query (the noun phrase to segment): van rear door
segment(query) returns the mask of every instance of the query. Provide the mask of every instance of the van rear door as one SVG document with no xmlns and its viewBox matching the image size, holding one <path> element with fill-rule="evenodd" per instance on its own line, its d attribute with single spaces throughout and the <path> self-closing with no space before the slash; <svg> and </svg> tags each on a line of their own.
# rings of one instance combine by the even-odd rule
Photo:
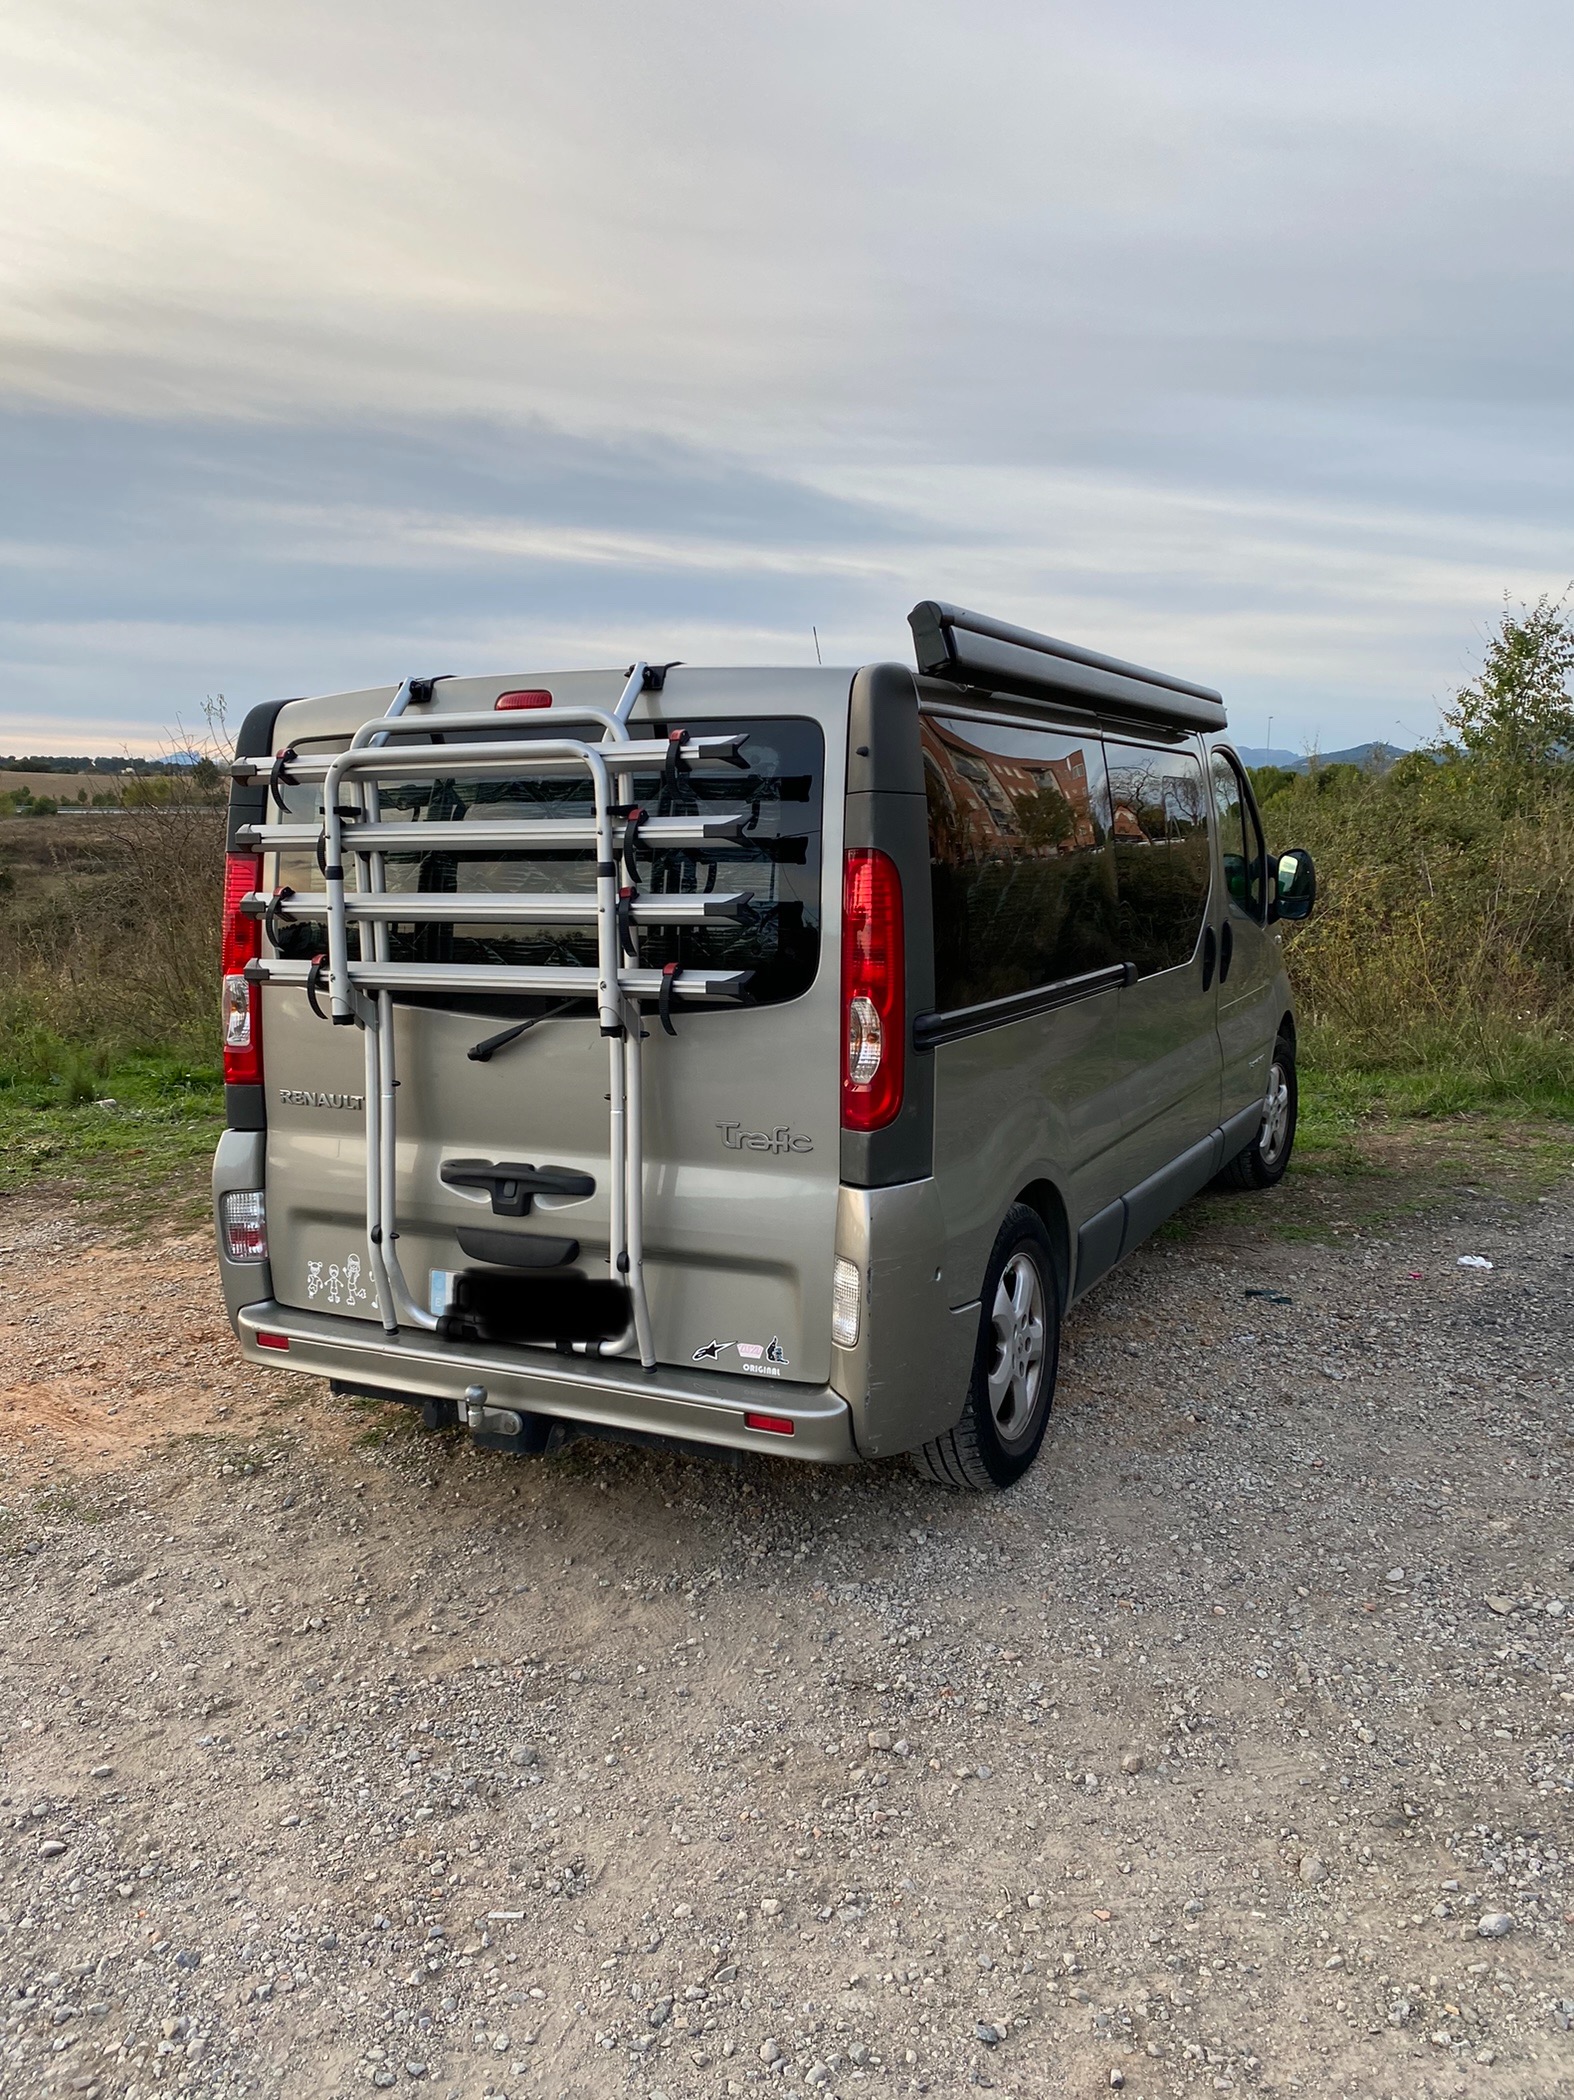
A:
<svg viewBox="0 0 1574 2100">
<path fill-rule="evenodd" d="M 643 1064 L 646 1277 L 659 1362 L 822 1384 L 830 1374 L 829 1314 L 839 1152 L 838 885 L 823 874 L 839 865 L 848 678 L 844 673 L 672 671 L 631 728 L 743 734 L 737 768 L 672 767 L 634 780 L 633 801 L 650 813 L 738 819 L 702 845 L 635 852 L 641 893 L 750 893 L 739 919 L 629 928 L 644 964 L 749 970 L 743 1002 L 734 1008 L 685 1007 L 678 977 L 671 1036 L 647 1014 Z M 441 1310 L 456 1272 L 478 1265 L 458 1236 L 511 1264 L 573 1244 L 570 1266 L 604 1276 L 610 1230 L 607 1048 L 591 1008 L 546 997 L 471 997 L 443 992 L 397 1002 L 399 1257 L 413 1294 Z M 285 1303 L 365 1319 L 378 1317 L 365 1247 L 365 1140 L 360 1032 L 319 1023 L 297 988 L 264 986 L 263 1042 L 268 1098 L 268 1204 L 276 1295 Z M 387 887 L 422 895 L 519 889 L 591 892 L 595 858 L 590 848 L 528 841 L 486 848 L 487 827 L 545 824 L 589 810 L 585 785 L 559 776 L 445 781 L 436 752 L 431 775 L 382 792 L 383 816 L 431 833 L 387 861 Z M 594 961 L 594 920 L 548 927 L 421 919 L 391 924 L 391 959 L 489 966 Z M 453 1169 L 460 1161 L 559 1167 L 594 1184 L 593 1193 L 533 1194 L 526 1207 Z M 603 673 L 512 681 L 552 693 L 558 705 L 611 706 L 623 681 Z M 317 724 L 339 745 L 377 706 L 327 725 L 329 702 L 287 709 L 275 735 L 302 750 Z M 488 710 L 509 681 L 453 680 L 440 685 L 431 730 L 440 739 L 443 713 Z M 309 957 L 324 945 L 320 926 L 280 922 L 280 953 Z M 321 887 L 309 856 L 281 857 L 275 878 L 302 890 Z M 296 815 L 317 817 L 321 798 L 300 788 Z M 527 718 L 541 735 L 562 735 L 546 709 Z M 522 734 L 519 715 L 499 717 L 509 735 Z"/>
</svg>

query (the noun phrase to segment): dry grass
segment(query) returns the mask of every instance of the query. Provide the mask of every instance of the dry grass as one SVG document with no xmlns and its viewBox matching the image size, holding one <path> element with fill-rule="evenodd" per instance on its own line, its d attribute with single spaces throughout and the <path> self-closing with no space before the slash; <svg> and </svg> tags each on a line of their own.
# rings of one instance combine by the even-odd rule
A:
<svg viewBox="0 0 1574 2100">
<path fill-rule="evenodd" d="M 147 1050 L 214 1058 L 223 852 L 223 812 L 215 803 L 188 807 L 129 809 L 86 818 L 28 819 L 7 827 L 9 889 L 0 903 L 0 1026 L 6 1038 L 5 1063 L 12 1068 L 55 1056 L 52 1044 L 101 1059 Z"/>
</svg>

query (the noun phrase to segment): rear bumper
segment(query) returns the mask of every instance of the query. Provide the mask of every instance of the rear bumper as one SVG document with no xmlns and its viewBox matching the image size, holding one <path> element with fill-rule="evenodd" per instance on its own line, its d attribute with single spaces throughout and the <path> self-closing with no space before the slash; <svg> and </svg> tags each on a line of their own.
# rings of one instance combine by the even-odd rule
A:
<svg viewBox="0 0 1574 2100">
<path fill-rule="evenodd" d="M 237 1307 L 233 1320 L 246 1358 L 260 1364 L 458 1402 L 472 1385 L 485 1386 L 489 1405 L 585 1423 L 613 1431 L 632 1431 L 822 1463 L 857 1463 L 851 1409 L 832 1389 L 722 1376 L 687 1377 L 669 1366 L 649 1371 L 612 1359 L 594 1361 L 535 1351 L 449 1343 L 406 1331 L 390 1337 L 381 1327 L 280 1306 L 270 1299 Z M 745 1415 L 754 1411 L 792 1422 L 791 1435 L 748 1428 Z M 288 1351 L 258 1345 L 258 1331 L 288 1338 Z"/>
</svg>

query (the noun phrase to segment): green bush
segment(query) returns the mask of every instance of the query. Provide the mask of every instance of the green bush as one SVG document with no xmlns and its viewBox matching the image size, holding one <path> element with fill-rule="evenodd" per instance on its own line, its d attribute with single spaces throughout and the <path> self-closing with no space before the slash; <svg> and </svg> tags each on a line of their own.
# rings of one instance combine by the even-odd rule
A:
<svg viewBox="0 0 1574 2100">
<path fill-rule="evenodd" d="M 1260 782 L 1270 847 L 1308 846 L 1319 865 L 1319 905 L 1313 919 L 1286 942 L 1310 1053 L 1331 1073 L 1407 1074 L 1406 1105 L 1436 1113 L 1493 1101 L 1574 1114 L 1574 706 L 1554 699 L 1572 657 L 1564 611 L 1543 603 L 1527 613 L 1506 612 L 1480 680 L 1461 695 L 1444 719 L 1452 740 L 1400 760 L 1384 775 L 1339 765 Z"/>
</svg>

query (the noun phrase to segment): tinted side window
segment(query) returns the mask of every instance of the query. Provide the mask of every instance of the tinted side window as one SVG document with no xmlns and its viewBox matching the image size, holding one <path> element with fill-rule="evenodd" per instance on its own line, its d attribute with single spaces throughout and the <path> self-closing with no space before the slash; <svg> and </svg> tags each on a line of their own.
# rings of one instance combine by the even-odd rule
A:
<svg viewBox="0 0 1574 2100">
<path fill-rule="evenodd" d="M 937 1005 L 944 1012 L 1052 984 L 1119 961 L 1107 781 L 1099 739 L 953 718 L 928 718 L 921 725 L 929 818 Z"/>
<path fill-rule="evenodd" d="M 1214 752 L 1211 761 L 1215 806 L 1219 825 L 1222 862 L 1226 890 L 1232 904 L 1252 919 L 1262 919 L 1264 891 L 1264 850 L 1256 816 L 1243 781 L 1234 764 L 1222 752 Z"/>
<path fill-rule="evenodd" d="M 1107 746 L 1119 898 L 1118 915 L 1123 959 L 1132 961 L 1143 976 L 1188 962 L 1201 933 L 1210 885 L 1207 788 L 1200 760 L 1191 752 L 1111 743 Z"/>
</svg>

